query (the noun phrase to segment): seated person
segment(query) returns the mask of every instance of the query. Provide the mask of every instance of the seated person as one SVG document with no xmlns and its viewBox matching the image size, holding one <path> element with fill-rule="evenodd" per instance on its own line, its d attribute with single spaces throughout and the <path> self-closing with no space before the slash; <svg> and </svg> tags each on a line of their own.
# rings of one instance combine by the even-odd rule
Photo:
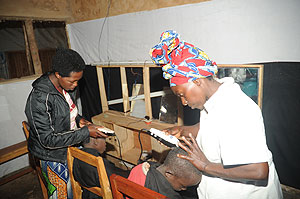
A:
<svg viewBox="0 0 300 199">
<path fill-rule="evenodd" d="M 188 161 L 184 159 L 177 157 L 177 154 L 181 154 L 188 155 L 185 151 L 178 147 L 175 147 L 170 150 L 163 164 L 152 162 L 145 162 L 134 167 L 131 171 L 128 179 L 136 183 L 155 191 L 168 197 L 172 199 L 193 198 L 198 198 L 197 195 L 196 189 L 202 178 L 202 173 Z M 188 194 L 186 191 L 188 187 L 193 187 L 193 189 L 190 189 Z"/>
<path fill-rule="evenodd" d="M 82 185 L 88 187 L 100 187 L 99 178 L 98 173 L 96 167 L 94 167 L 75 158 L 73 164 L 73 173 L 75 180 L 79 182 Z M 102 156 L 102 155 L 106 149 L 106 143 L 105 138 L 92 138 L 91 136 L 89 143 L 84 144 L 84 148 L 80 149 L 90 154 L 97 156 Z M 128 177 L 130 171 L 126 171 L 121 169 L 117 167 L 111 162 L 103 157 L 103 160 L 109 180 L 110 175 L 114 173 L 118 175 L 120 175 L 124 177 Z M 83 188 L 82 198 L 86 199 L 95 198 L 101 198 L 101 197 Z"/>
</svg>

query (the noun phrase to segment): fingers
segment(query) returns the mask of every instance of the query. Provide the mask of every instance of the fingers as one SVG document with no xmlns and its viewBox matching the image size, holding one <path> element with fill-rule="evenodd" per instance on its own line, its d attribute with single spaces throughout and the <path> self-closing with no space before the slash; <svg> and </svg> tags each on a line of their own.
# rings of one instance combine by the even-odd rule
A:
<svg viewBox="0 0 300 199">
<path fill-rule="evenodd" d="M 97 137 L 101 138 L 99 137 L 106 138 L 108 137 L 108 135 L 98 130 L 97 131 Z"/>
<path fill-rule="evenodd" d="M 184 142 L 189 148 L 190 149 L 192 149 L 192 145 L 191 142 L 188 141 L 185 137 L 184 135 L 182 138 L 182 139 Z M 186 146 L 186 148 L 187 148 L 187 147 Z"/>
<path fill-rule="evenodd" d="M 189 161 L 193 159 L 192 158 L 188 156 L 180 154 L 177 154 L 177 157 L 184 159 L 189 160 Z"/>
</svg>

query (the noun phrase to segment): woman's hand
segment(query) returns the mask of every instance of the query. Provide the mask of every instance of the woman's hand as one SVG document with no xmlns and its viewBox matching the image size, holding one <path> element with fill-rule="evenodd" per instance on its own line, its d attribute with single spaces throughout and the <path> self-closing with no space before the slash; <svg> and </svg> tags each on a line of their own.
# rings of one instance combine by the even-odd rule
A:
<svg viewBox="0 0 300 199">
<path fill-rule="evenodd" d="M 109 136 L 99 130 L 98 128 L 102 127 L 102 126 L 91 124 L 87 126 L 89 127 L 88 128 L 90 135 L 90 137 L 99 138 L 106 138 Z"/>
<path fill-rule="evenodd" d="M 168 135 L 172 135 L 176 137 L 177 138 L 181 137 L 183 132 L 184 126 L 173 126 L 175 127 L 168 128 L 163 130 L 163 132 L 164 132 Z"/>
<path fill-rule="evenodd" d="M 85 126 L 89 126 L 87 125 L 93 124 L 87 120 L 86 120 L 83 118 L 81 118 L 79 122 L 79 127 L 81 128 Z"/>
<path fill-rule="evenodd" d="M 190 133 L 195 137 L 197 136 L 200 127 L 200 123 L 197 123 L 197 124 L 190 126 L 176 126 L 162 130 L 168 135 L 172 135 L 178 138 L 184 136 L 188 137 Z"/>
<path fill-rule="evenodd" d="M 205 168 L 210 164 L 209 160 L 208 160 L 198 145 L 191 133 L 189 135 L 190 141 L 189 141 L 184 137 L 182 137 L 182 139 L 186 145 L 179 143 L 179 146 L 187 152 L 189 154 L 187 155 L 188 156 L 179 154 L 178 157 L 188 160 L 197 168 L 201 171 L 204 171 L 205 173 Z"/>
</svg>

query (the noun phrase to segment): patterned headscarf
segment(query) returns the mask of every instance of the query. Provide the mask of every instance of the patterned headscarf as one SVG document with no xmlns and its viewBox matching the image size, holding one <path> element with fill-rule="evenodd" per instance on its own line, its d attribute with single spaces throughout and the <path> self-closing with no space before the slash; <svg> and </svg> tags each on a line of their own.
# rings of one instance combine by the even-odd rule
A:
<svg viewBox="0 0 300 199">
<path fill-rule="evenodd" d="M 164 71 L 163 75 L 165 79 L 170 79 L 170 86 L 174 86 L 186 83 L 195 80 L 199 78 L 205 78 L 210 76 L 214 76 L 217 72 L 217 67 L 216 63 L 210 60 L 204 51 L 190 44 L 183 41 L 179 41 L 179 36 L 174 30 L 169 30 L 162 33 L 160 39 L 160 43 L 154 46 L 150 51 L 150 55 L 152 59 L 155 64 L 163 65 L 162 70 Z"/>
</svg>

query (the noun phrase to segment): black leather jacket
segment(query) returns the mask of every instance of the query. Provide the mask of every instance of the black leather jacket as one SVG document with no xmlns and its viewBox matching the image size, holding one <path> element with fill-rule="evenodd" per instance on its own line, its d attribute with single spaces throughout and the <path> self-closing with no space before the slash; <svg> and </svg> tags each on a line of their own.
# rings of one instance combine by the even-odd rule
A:
<svg viewBox="0 0 300 199">
<path fill-rule="evenodd" d="M 71 145 L 78 144 L 82 142 L 89 142 L 89 132 L 87 127 L 80 128 L 76 130 L 70 130 L 70 111 L 69 106 L 63 95 L 54 87 L 48 76 L 50 74 L 44 74 L 32 83 L 33 88 L 27 100 L 25 111 L 30 127 L 30 133 L 28 141 L 28 150 L 35 156 L 43 160 L 55 161 L 56 162 L 66 163 L 67 157 L 67 147 Z M 76 92 L 69 92 L 69 93 L 75 104 L 74 96 Z M 76 118 L 77 123 L 82 117 L 78 115 Z"/>
</svg>

